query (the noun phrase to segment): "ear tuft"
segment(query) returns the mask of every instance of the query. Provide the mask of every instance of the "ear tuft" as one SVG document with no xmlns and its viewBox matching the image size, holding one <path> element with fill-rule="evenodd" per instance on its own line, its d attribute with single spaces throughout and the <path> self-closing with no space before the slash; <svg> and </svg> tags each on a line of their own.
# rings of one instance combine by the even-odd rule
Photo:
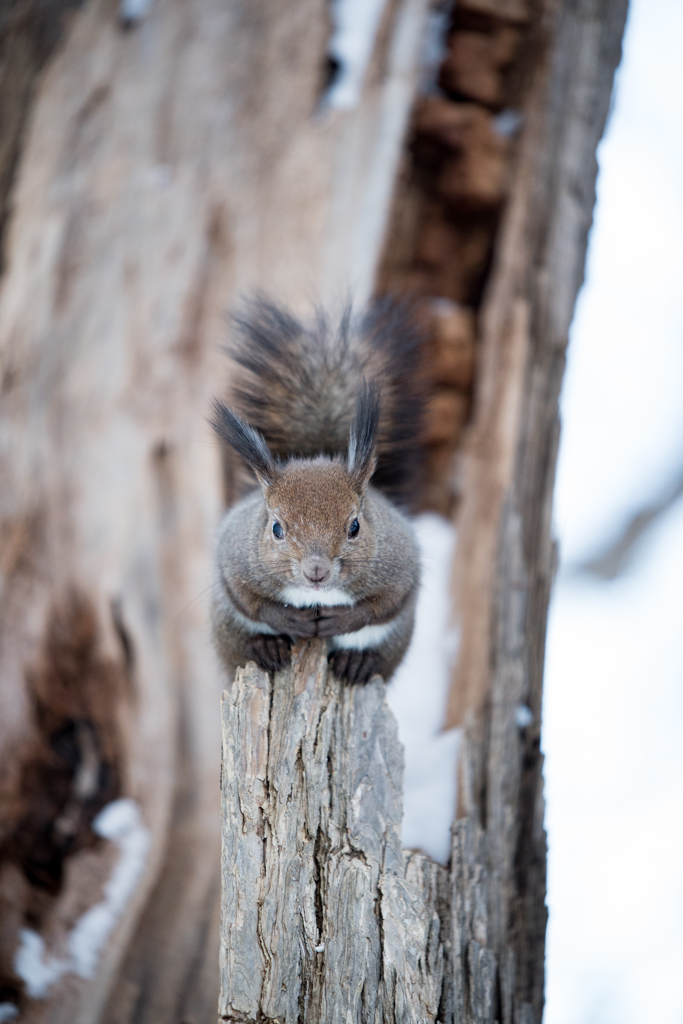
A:
<svg viewBox="0 0 683 1024">
<path fill-rule="evenodd" d="M 361 487 L 366 485 L 374 472 L 377 462 L 377 439 L 380 417 L 380 393 L 377 384 L 363 379 L 358 393 L 354 418 L 350 433 L 348 449 L 348 471 Z"/>
<path fill-rule="evenodd" d="M 263 436 L 256 430 L 241 419 L 219 400 L 214 400 L 211 424 L 216 433 L 252 468 L 263 485 L 271 484 L 277 474 L 276 464 Z"/>
</svg>

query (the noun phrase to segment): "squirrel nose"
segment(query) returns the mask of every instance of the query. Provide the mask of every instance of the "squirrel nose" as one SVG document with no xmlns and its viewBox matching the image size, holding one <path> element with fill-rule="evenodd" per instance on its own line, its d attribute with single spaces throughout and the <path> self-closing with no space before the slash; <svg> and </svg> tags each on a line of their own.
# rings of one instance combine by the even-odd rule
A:
<svg viewBox="0 0 683 1024">
<path fill-rule="evenodd" d="M 309 556 L 302 560 L 301 566 L 304 577 L 312 584 L 320 584 L 324 582 L 329 578 L 331 569 L 331 561 L 324 556 L 316 555 L 314 556 Z"/>
</svg>

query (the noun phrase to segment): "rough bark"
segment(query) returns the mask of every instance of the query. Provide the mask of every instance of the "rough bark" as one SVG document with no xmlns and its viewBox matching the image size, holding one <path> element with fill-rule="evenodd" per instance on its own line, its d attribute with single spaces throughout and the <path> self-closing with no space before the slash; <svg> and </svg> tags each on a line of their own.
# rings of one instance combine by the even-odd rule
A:
<svg viewBox="0 0 683 1024">
<path fill-rule="evenodd" d="M 210 550 L 223 499 L 219 454 L 204 420 L 212 393 L 221 388 L 223 313 L 248 288 L 266 287 L 299 308 L 318 298 L 340 301 L 351 286 L 360 300 L 369 294 L 414 80 L 424 0 L 404 0 L 388 7 L 359 108 L 318 117 L 330 24 L 326 0 L 243 2 L 163 0 L 135 27 L 124 30 L 111 0 L 90 0 L 65 22 L 62 40 L 27 66 L 21 109 L 3 95 L 18 118 L 4 184 L 12 180 L 0 296 L 0 502 L 2 659 L 0 669 L 0 1000 L 19 1007 L 25 1021 L 194 1022 L 214 1019 L 218 988 L 219 799 L 219 671 L 213 660 L 206 622 L 206 590 L 211 584 Z M 149 848 L 100 950 L 87 967 L 70 952 L 75 927 L 89 910 L 101 904 L 123 852 L 97 831 L 97 813 L 118 798 L 134 799 Z M 33 989 L 16 964 L 26 928 L 34 951 Z"/>
<path fill-rule="evenodd" d="M 439 912 L 444 971 L 438 1012 L 425 1020 L 540 1024 L 543 1008 L 546 843 L 544 830 L 540 742 L 541 693 L 546 615 L 555 557 L 549 519 L 558 433 L 558 402 L 568 328 L 581 279 L 594 199 L 597 144 L 604 128 L 626 13 L 625 0 L 568 0 L 557 8 L 547 3 L 533 12 L 515 7 L 515 18 L 527 24 L 516 68 L 523 127 L 510 164 L 507 195 L 495 241 L 492 266 L 479 312 L 479 351 L 473 420 L 463 455 L 455 585 L 463 640 L 449 712 L 451 724 L 466 724 L 450 877 Z M 331 1012 L 352 1021 L 403 1019 L 404 996 L 392 1003 L 381 996 L 370 1009 L 350 1000 L 348 991 L 325 984 L 325 997 L 304 1004 L 302 1020 L 326 1020 Z M 263 985 L 257 984 L 244 1020 L 262 1019 L 269 991 L 266 975 Z M 266 813 L 264 879 L 283 855 L 271 848 Z M 222 1006 L 227 1019 L 243 1019 L 229 1012 L 233 980 L 224 970 Z M 371 776 L 374 792 L 384 795 L 388 773 L 381 763 Z M 239 829 L 229 824 L 228 809 L 236 797 L 225 791 L 224 808 L 232 842 L 240 842 Z M 226 930 L 236 910 L 224 902 L 223 942 L 232 949 Z M 265 927 L 259 934 L 267 961 L 275 935 Z M 315 750 L 298 770 L 313 777 L 318 770 Z M 281 721 L 269 718 L 270 742 L 280 743 Z M 361 717 L 368 694 L 353 693 L 354 714 Z M 369 929 L 369 943 L 380 958 L 383 940 Z M 393 796 L 378 816 L 392 819 L 396 802 Z M 363 979 L 373 983 L 372 958 L 363 964 Z M 487 16 L 500 17 L 499 4 L 485 4 Z M 292 1011 L 280 1004 L 282 1018 L 293 1021 Z M 309 966 L 299 957 L 296 968 L 304 976 Z M 287 679 L 289 688 L 303 687 L 303 679 Z M 404 931 L 404 946 L 410 945 L 410 925 Z M 482 5 L 466 2 L 465 13 Z M 381 915 L 392 912 L 385 898 Z M 241 680 L 232 699 L 240 701 Z"/>
<path fill-rule="evenodd" d="M 418 1022 L 435 1021 L 442 996 L 447 922 L 443 919 L 447 871 L 421 854 L 401 850 L 403 752 L 380 678 L 358 689 L 343 685 L 330 674 L 319 640 L 299 649 L 290 668 L 273 678 L 250 665 L 239 673 L 230 693 L 223 697 L 223 875 L 220 1016 L 229 1021 L 329 1022 L 374 1021 Z"/>
<path fill-rule="evenodd" d="M 463 455 L 455 591 L 459 608 L 462 645 L 451 694 L 449 722 L 467 722 L 459 814 L 484 829 L 481 862 L 487 876 L 488 944 L 497 961 L 499 1002 L 496 1015 L 505 1024 L 542 1020 L 546 843 L 543 827 L 542 758 L 540 747 L 542 684 L 547 610 L 556 557 L 551 528 L 551 508 L 559 425 L 558 405 L 568 331 L 583 272 L 587 239 L 595 199 L 596 149 L 608 115 L 614 72 L 619 60 L 627 5 L 625 0 L 578 0 L 544 8 L 526 45 L 525 64 L 517 73 L 529 79 L 522 131 L 491 273 L 480 315 L 480 353 L 473 422 Z"/>
<path fill-rule="evenodd" d="M 564 3 L 556 13 L 548 4 L 532 27 L 518 76 L 528 81 L 523 110 L 523 128 L 511 174 L 509 193 L 496 245 L 495 257 L 480 315 L 480 350 L 474 416 L 462 457 L 462 506 L 457 520 L 462 541 L 457 552 L 456 588 L 462 611 L 463 640 L 449 711 L 449 722 L 462 721 L 467 711 L 481 706 L 489 694 L 500 641 L 500 624 L 505 613 L 496 592 L 508 603 L 512 590 L 499 569 L 511 528 L 509 517 L 519 517 L 524 549 L 520 555 L 525 575 L 525 642 L 545 636 L 545 610 L 553 563 L 550 514 L 558 432 L 558 397 L 563 373 L 568 331 L 583 273 L 587 240 L 595 198 L 596 152 L 609 108 L 614 71 L 620 56 L 627 0 L 584 0 Z"/>
<path fill-rule="evenodd" d="M 474 816 L 459 820 L 454 827 L 450 871 L 420 852 L 401 849 L 403 753 L 379 677 L 365 687 L 347 687 L 331 675 L 319 640 L 296 648 L 291 667 L 273 677 L 250 665 L 238 672 L 234 685 L 223 697 L 221 966 L 220 1019 L 245 1024 L 276 1021 L 280 1024 L 361 1024 L 387 1022 L 394 1024 L 489 1024 L 498 1019 L 503 968 L 492 949 L 486 834 Z M 515 1020 L 538 1021 L 522 1012 Z"/>
</svg>

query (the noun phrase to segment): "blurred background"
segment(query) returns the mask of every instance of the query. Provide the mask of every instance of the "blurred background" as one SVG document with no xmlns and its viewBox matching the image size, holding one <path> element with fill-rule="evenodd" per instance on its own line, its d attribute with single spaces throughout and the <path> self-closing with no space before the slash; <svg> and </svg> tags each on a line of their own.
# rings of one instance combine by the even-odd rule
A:
<svg viewBox="0 0 683 1024">
<path fill-rule="evenodd" d="M 683 1021 L 683 545 L 683 73 L 676 42 L 683 32 L 683 7 L 672 0 L 632 0 L 610 120 L 598 151 L 597 205 L 590 238 L 586 276 L 571 331 L 561 408 L 562 427 L 554 510 L 561 560 L 550 612 L 544 704 L 544 736 L 549 868 L 546 1022 L 552 1024 L 634 1024 L 648 1020 L 677 1024 Z"/>
</svg>

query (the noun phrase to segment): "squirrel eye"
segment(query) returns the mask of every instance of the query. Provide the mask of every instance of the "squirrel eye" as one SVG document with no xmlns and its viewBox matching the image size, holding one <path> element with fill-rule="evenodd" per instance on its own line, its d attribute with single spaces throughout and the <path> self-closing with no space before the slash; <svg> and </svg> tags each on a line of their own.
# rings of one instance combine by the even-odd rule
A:
<svg viewBox="0 0 683 1024">
<path fill-rule="evenodd" d="M 348 534 L 349 538 L 355 537 L 359 533 L 360 525 L 358 520 L 354 519 L 351 523 L 349 527 Z"/>
<path fill-rule="evenodd" d="M 272 531 L 274 535 L 277 539 L 282 539 L 284 535 L 284 530 L 279 522 L 275 521 L 272 527 Z"/>
</svg>

